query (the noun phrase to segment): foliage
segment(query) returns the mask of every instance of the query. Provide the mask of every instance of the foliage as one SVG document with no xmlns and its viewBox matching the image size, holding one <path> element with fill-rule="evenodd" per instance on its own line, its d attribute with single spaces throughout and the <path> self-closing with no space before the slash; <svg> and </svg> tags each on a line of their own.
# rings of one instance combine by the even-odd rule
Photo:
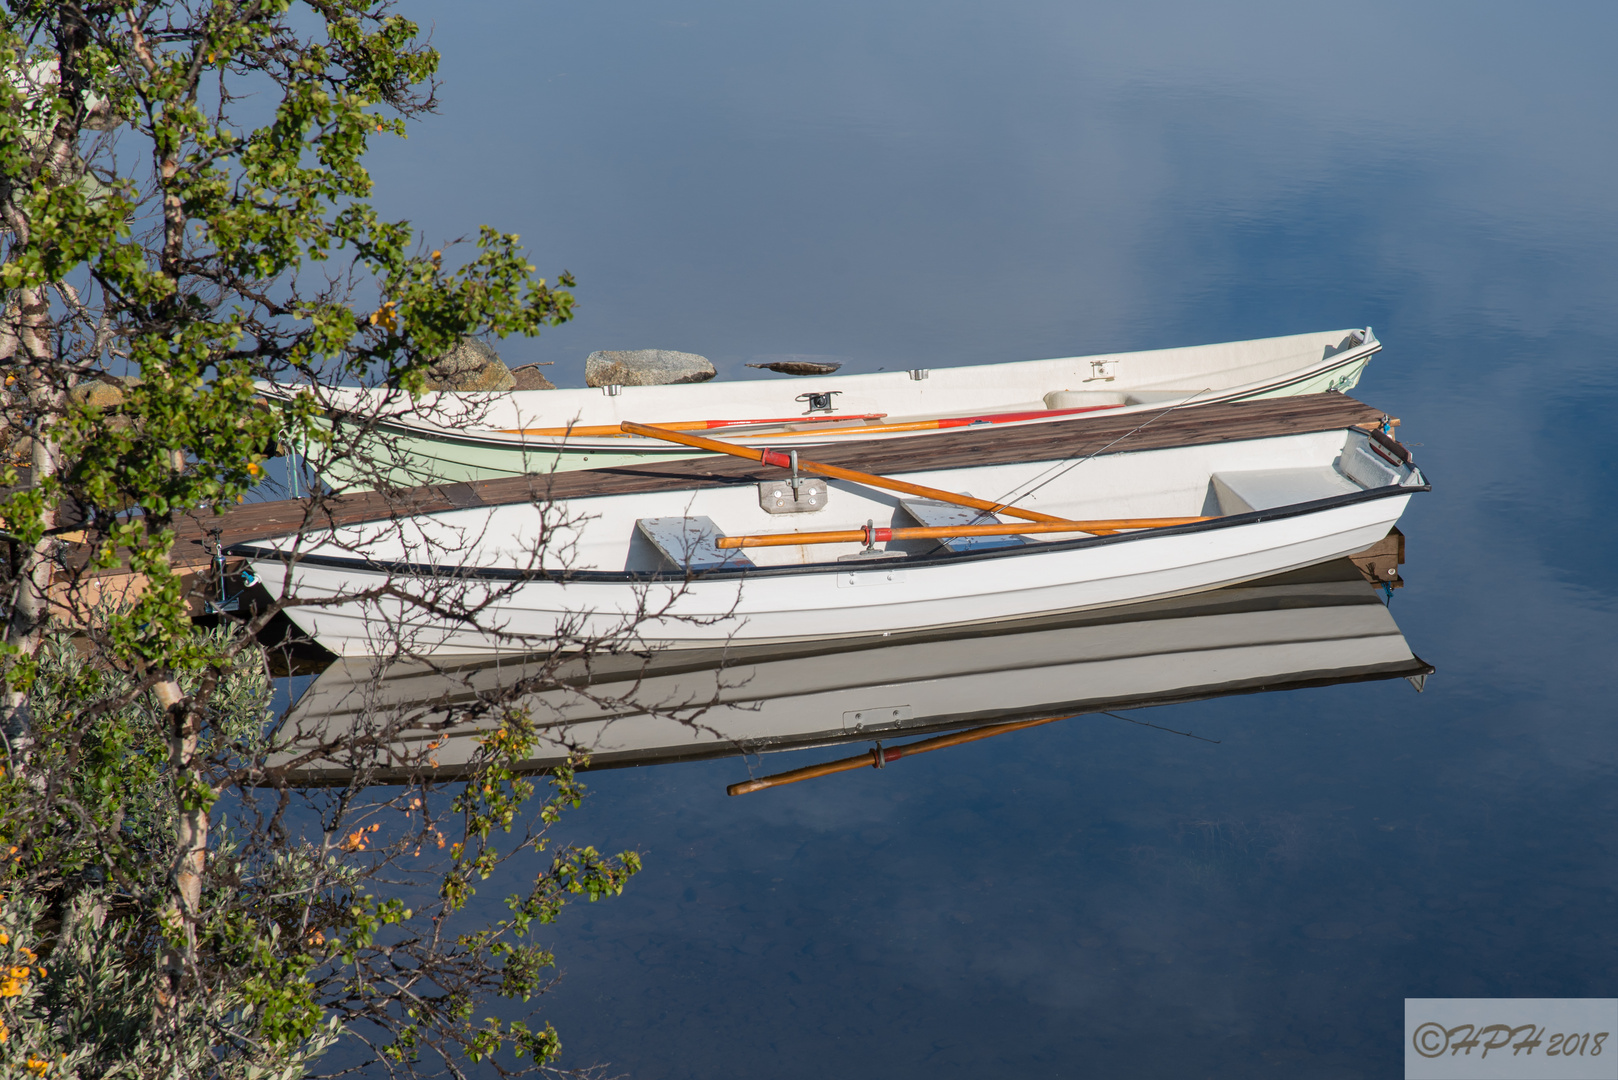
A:
<svg viewBox="0 0 1618 1080">
<path fill-rule="evenodd" d="M 387 716 L 343 734 L 286 732 L 275 718 L 264 654 L 256 642 L 288 597 L 206 632 L 194 628 L 197 582 L 184 568 L 176 526 L 257 496 L 279 444 L 314 445 L 339 454 L 343 431 L 326 422 L 329 386 L 360 383 L 391 395 L 420 393 L 430 361 L 470 335 L 533 334 L 572 317 L 571 277 L 537 278 L 515 236 L 484 228 L 472 245 L 423 251 L 408 222 L 384 220 L 368 202 L 372 181 L 361 162 L 369 142 L 432 110 L 437 55 L 385 0 L 0 0 L 0 450 L 0 517 L 9 551 L 3 663 L 6 766 L 0 786 L 0 958 L 1 1063 L 34 1075 L 279 1077 L 301 1075 L 334 1043 L 407 1073 L 491 1062 L 501 1074 L 550 1066 L 561 1048 L 555 1030 L 478 1016 L 490 997 L 527 1001 L 548 987 L 555 961 L 533 938 L 570 900 L 618 894 L 639 859 L 554 844 L 546 833 L 584 792 L 570 768 L 557 771 L 545 796 L 521 771 L 541 726 L 511 700 L 535 681 L 482 696 L 432 729 L 479 723 L 483 738 L 453 796 L 436 780 L 431 749 L 388 751 L 412 721 Z M 544 852 L 550 859 L 495 925 L 463 930 L 469 898 L 510 858 Z M 293 786 L 293 768 L 318 760 L 354 765 L 346 783 L 317 791 Z M 270 406 L 263 380 L 306 388 Z M 472 621 L 481 611 L 438 596 L 433 603 Z M 315 522 L 332 496 L 318 489 L 305 505 Z M 390 787 L 372 784 L 385 757 Z M 117 387 L 111 406 L 91 389 Z"/>
</svg>

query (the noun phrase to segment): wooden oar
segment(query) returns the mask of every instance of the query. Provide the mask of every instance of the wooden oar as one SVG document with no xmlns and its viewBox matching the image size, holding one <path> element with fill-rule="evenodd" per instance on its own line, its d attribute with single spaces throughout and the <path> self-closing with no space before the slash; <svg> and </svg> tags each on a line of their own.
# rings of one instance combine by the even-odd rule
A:
<svg viewBox="0 0 1618 1080">
<path fill-rule="evenodd" d="M 850 427 L 824 433 L 837 436 L 885 434 L 1021 422 L 1121 408 L 1121 403 L 1061 409 L 982 414 Z M 741 427 L 865 422 L 883 419 L 889 414 L 852 414 L 840 416 L 804 416 L 763 419 L 680 421 L 654 424 L 667 430 L 686 431 Z M 556 428 L 499 429 L 501 433 L 534 436 L 562 436 L 595 437 L 624 434 L 618 424 Z M 754 433 L 737 433 L 736 438 L 763 439 L 775 437 L 775 433 Z"/>
<path fill-rule="evenodd" d="M 657 425 L 668 430 L 710 430 L 730 427 L 861 422 L 886 418 L 887 413 L 815 417 L 800 416 L 783 418 L 724 420 L 674 421 Z M 530 436 L 566 436 L 589 437 L 612 436 L 624 434 L 620 424 L 583 426 L 511 429 L 498 429 L 500 433 Z"/>
<path fill-rule="evenodd" d="M 719 537 L 715 542 L 718 548 L 764 547 L 857 542 L 869 545 L 880 542 L 953 538 L 959 537 L 1019 535 L 1041 533 L 1086 532 L 1105 534 L 1126 530 L 1162 528 L 1206 521 L 1211 517 L 1188 517 L 1119 519 L 1063 522 L 1005 523 L 978 525 L 883 528 L 868 527 L 854 530 L 767 534 Z"/>
<path fill-rule="evenodd" d="M 865 767 L 879 768 L 904 757 L 984 739 L 1008 732 L 1051 723 L 1069 717 L 1065 714 L 1061 716 L 999 724 L 924 740 L 899 747 L 874 749 L 863 755 L 798 769 L 770 776 L 729 785 L 726 794 L 735 796 Z"/>
<path fill-rule="evenodd" d="M 856 435 L 861 436 L 915 431 L 938 430 L 979 425 L 991 425 L 1057 417 L 1124 407 L 1120 405 L 1101 405 L 1065 409 L 976 415 L 884 424 L 877 424 L 825 433 L 839 436 Z M 747 434 L 746 438 L 769 438 L 767 434 Z"/>
<path fill-rule="evenodd" d="M 795 465 L 802 472 L 844 480 L 989 512 L 998 513 L 1031 521 L 1059 523 L 1067 520 L 1056 516 L 990 502 L 961 494 L 798 458 Z M 726 442 L 689 435 L 668 429 L 625 421 L 620 427 L 624 431 L 715 452 L 728 454 L 783 468 L 791 468 L 795 462 L 787 453 L 741 446 Z"/>
</svg>

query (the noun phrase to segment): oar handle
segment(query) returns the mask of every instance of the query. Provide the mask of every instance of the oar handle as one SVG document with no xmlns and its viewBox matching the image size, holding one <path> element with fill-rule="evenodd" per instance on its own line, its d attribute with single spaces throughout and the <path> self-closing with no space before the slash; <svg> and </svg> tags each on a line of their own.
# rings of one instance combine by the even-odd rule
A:
<svg viewBox="0 0 1618 1080">
<path fill-rule="evenodd" d="M 797 462 L 798 471 L 861 484 L 1032 521 L 1059 523 L 1067 520 L 1056 516 L 990 502 L 958 493 L 936 489 L 891 478 L 806 460 L 800 457 Z M 789 469 L 792 463 L 787 453 L 737 445 L 658 427 L 625 421 L 620 425 L 623 431 L 719 453 L 723 453 Z"/>
</svg>

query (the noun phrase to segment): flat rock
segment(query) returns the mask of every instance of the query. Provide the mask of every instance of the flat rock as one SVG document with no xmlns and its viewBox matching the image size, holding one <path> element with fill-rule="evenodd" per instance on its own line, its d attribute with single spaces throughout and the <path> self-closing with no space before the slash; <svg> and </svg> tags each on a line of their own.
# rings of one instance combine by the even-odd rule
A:
<svg viewBox="0 0 1618 1080">
<path fill-rule="evenodd" d="M 515 390 L 552 390 L 557 388 L 539 369 L 540 364 L 529 364 L 511 370 Z"/>
<path fill-rule="evenodd" d="M 797 376 L 812 376 L 829 375 L 837 371 L 843 364 L 834 362 L 794 361 L 777 361 L 765 363 L 749 363 L 745 365 L 750 368 L 765 369 L 773 372 Z"/>
<path fill-rule="evenodd" d="M 639 386 L 703 382 L 714 377 L 717 371 L 709 360 L 699 355 L 667 350 L 646 349 L 620 351 L 602 350 L 591 353 L 586 359 L 586 381 L 588 386 L 599 387 L 613 384 Z"/>
<path fill-rule="evenodd" d="M 431 363 L 427 372 L 426 387 L 432 390 L 463 391 L 502 391 L 511 389 L 516 385 L 512 374 L 491 346 L 474 338 L 465 338 L 454 348 Z"/>
</svg>

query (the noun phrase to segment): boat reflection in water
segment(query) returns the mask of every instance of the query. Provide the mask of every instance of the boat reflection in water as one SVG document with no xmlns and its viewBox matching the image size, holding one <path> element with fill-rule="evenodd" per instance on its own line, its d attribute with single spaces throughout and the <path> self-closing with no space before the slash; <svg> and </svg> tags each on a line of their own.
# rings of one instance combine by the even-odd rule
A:
<svg viewBox="0 0 1618 1080">
<path fill-rule="evenodd" d="M 590 751 L 592 767 L 639 765 L 881 739 L 1112 709 L 1129 709 L 1221 696 L 1403 677 L 1419 686 L 1433 669 L 1413 654 L 1374 585 L 1347 559 L 1197 595 L 1079 614 L 973 627 L 970 634 L 922 633 L 863 641 L 606 657 L 545 672 L 544 688 L 516 699 L 544 729 L 531 768 L 557 764 L 575 747 Z M 465 663 L 399 663 L 379 672 L 374 662 L 348 657 L 325 670 L 286 716 L 282 732 L 316 738 L 321 731 L 387 724 L 400 752 L 431 750 L 437 776 L 457 776 L 478 751 L 477 737 L 498 725 L 493 712 L 479 721 L 477 708 L 534 675 L 538 661 L 470 659 Z M 369 762 L 311 761 L 290 778 L 305 783 L 345 783 L 362 764 L 374 781 L 421 771 L 388 764 L 386 753 Z"/>
</svg>

